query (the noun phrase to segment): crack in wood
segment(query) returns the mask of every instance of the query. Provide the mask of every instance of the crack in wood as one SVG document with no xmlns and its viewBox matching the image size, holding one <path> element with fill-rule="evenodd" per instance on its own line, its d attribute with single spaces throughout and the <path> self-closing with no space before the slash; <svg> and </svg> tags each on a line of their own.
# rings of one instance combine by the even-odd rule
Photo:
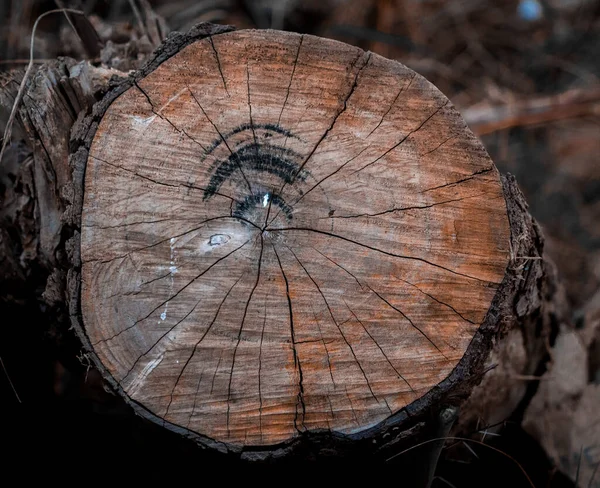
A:
<svg viewBox="0 0 600 488">
<path fill-rule="evenodd" d="M 220 262 L 244 247 L 251 240 L 247 240 L 246 242 L 227 254 L 219 258 L 206 269 L 204 270 L 176 292 L 176 293 L 158 305 L 145 316 L 137 320 L 131 325 L 122 330 L 110 337 L 91 343 L 94 347 L 101 343 L 105 343 L 113 340 L 120 335 L 136 326 L 139 323 L 145 320 L 167 303 L 175 298 L 182 292 Z"/>
<path fill-rule="evenodd" d="M 252 188 L 248 179 L 247 178 L 237 157 L 230 147 L 227 141 L 213 121 L 210 118 L 189 86 L 187 87 L 194 100 L 206 118 L 213 127 L 229 151 L 231 155 L 237 163 L 241 174 L 245 182 L 248 187 L 250 194 L 253 194 Z"/>
<path fill-rule="evenodd" d="M 352 399 L 348 392 L 348 389 L 346 384 L 344 387 L 346 395 L 349 401 L 350 407 L 355 421 L 358 427 L 359 426 L 361 425 L 353 405 Z"/>
<path fill-rule="evenodd" d="M 247 101 L 249 112 L 250 125 L 254 141 L 255 148 L 255 152 L 257 159 L 259 156 L 258 149 L 259 147 L 254 126 L 252 114 L 252 109 L 250 87 L 250 82 L 249 63 L 247 59 L 246 66 L 246 70 L 247 92 Z"/>
<path fill-rule="evenodd" d="M 376 159 L 357 170 L 351 173 L 351 175 L 358 173 L 371 166 L 379 161 L 392 151 L 396 149 L 406 141 L 409 137 L 417 132 L 425 126 L 427 122 L 444 108 L 449 102 L 449 100 L 447 100 L 439 107 L 420 124 L 417 128 L 410 131 L 396 144 Z"/>
<path fill-rule="evenodd" d="M 344 267 L 318 250 L 315 246 L 311 246 L 312 249 L 329 261 L 333 264 L 341 269 L 351 276 L 357 283 L 360 287 L 362 289 L 364 289 L 363 285 L 360 282 L 356 276 Z"/>
<path fill-rule="evenodd" d="M 223 305 L 236 285 L 238 284 L 246 273 L 245 269 L 244 272 L 228 290 L 223 299 L 218 306 L 217 310 L 212 320 L 200 338 L 195 344 L 190 355 L 183 366 L 171 391 L 170 396 L 170 400 L 166 409 L 163 419 L 168 417 L 169 410 L 173 400 L 174 393 L 188 365 L 192 360 L 199 346 L 210 331 L 217 319 Z M 179 322 L 182 322 L 192 313 L 202 301 L 203 297 L 201 297 L 196 303 L 191 311 Z"/>
<path fill-rule="evenodd" d="M 401 380 L 407 385 L 416 398 L 418 397 L 417 393 L 406 379 L 398 370 L 393 364 L 383 349 L 380 345 L 374 338 L 362 321 L 358 317 L 348 304 L 344 298 L 342 298 L 346 306 L 354 318 L 358 322 L 374 344 L 375 344 L 390 366 Z M 391 413 L 394 413 L 389 406 L 386 400 L 386 404 Z"/>
<path fill-rule="evenodd" d="M 109 299 L 114 298 L 120 296 L 134 296 L 142 292 L 139 289 L 125 292 L 120 291 L 117 293 L 109 295 L 103 298 Z M 140 288 L 170 276 L 173 274 L 173 271 L 169 271 L 168 273 L 160 276 L 151 280 L 140 283 L 137 287 Z"/>
<path fill-rule="evenodd" d="M 155 282 L 170 276 L 174 273 L 171 271 L 169 271 L 169 272 L 163 275 L 145 282 L 139 284 L 139 287 L 147 286 L 148 285 Z"/>
<path fill-rule="evenodd" d="M 194 219 L 186 218 L 179 218 L 171 217 L 167 218 L 155 220 L 143 221 L 129 222 L 106 226 L 91 224 L 85 224 L 81 225 L 81 228 L 95 229 L 102 230 L 110 229 L 123 228 L 132 226 L 136 225 L 153 224 L 164 222 L 181 221 L 188 222 L 186 221 L 191 221 Z"/>
<path fill-rule="evenodd" d="M 320 343 L 321 341 L 325 350 L 329 374 L 335 391 L 337 387 L 336 383 L 334 379 L 331 364 L 331 360 L 329 351 L 327 347 L 328 342 L 325 341 L 322 330 L 321 325 L 316 313 L 312 304 L 309 304 L 319 331 L 320 339 Z"/>
<path fill-rule="evenodd" d="M 450 273 L 483 283 L 488 283 L 499 284 L 497 283 L 491 282 L 462 273 L 453 270 L 419 257 L 395 254 L 354 240 L 340 235 L 325 231 L 304 227 L 283 227 L 285 228 L 265 229 L 268 231 L 305 231 L 317 233 L 342 240 L 350 243 L 359 246 L 396 258 L 422 262 L 431 266 L 441 269 Z"/>
<path fill-rule="evenodd" d="M 214 374 L 212 379 L 211 386 L 210 395 L 212 395 L 214 391 L 214 384 L 222 359 L 223 355 L 223 351 L 221 350 L 220 356 L 215 370 L 215 374 Z"/>
<path fill-rule="evenodd" d="M 196 406 L 201 383 L 204 375 L 205 369 L 203 368 L 201 372 L 200 376 L 198 380 L 194 397 L 194 400 L 192 408 L 186 424 L 186 428 L 190 430 L 190 424 L 194 414 Z"/>
<path fill-rule="evenodd" d="M 258 375 L 258 381 L 259 403 L 259 430 L 261 438 L 263 437 L 262 424 L 262 411 L 263 407 L 262 390 L 261 378 L 262 370 L 262 349 L 264 338 L 264 333 L 266 324 L 267 316 L 267 302 L 265 294 L 264 309 L 264 314 L 259 347 Z"/>
<path fill-rule="evenodd" d="M 466 177 L 450 183 L 448 183 L 427 189 L 422 191 L 421 193 L 424 193 L 447 187 L 456 185 L 473 179 L 480 174 L 484 174 L 495 170 L 493 166 L 488 168 L 484 168 L 476 171 L 470 175 Z"/>
<path fill-rule="evenodd" d="M 219 55 L 213 40 L 213 36 L 208 36 L 215 58 L 217 65 L 218 70 L 220 74 L 223 84 L 225 90 L 229 98 L 231 96 L 229 92 L 222 68 Z"/>
<path fill-rule="evenodd" d="M 407 92 L 410 87 L 413 81 L 417 75 L 415 72 L 407 84 L 407 85 L 402 87 L 399 91 L 394 100 L 390 105 L 385 113 L 384 113 L 379 122 L 374 129 L 370 131 L 366 138 L 368 139 L 381 125 L 386 117 L 390 112 L 396 103 L 401 94 L 406 90 Z"/>
<path fill-rule="evenodd" d="M 264 248 L 264 240 L 261 232 L 260 237 L 261 246 L 257 269 L 257 278 L 246 302 L 240 328 L 238 333 L 237 342 L 234 349 L 228 387 L 227 402 L 227 416 L 226 420 L 227 432 L 228 437 L 230 437 L 230 411 L 232 398 L 231 393 L 231 388 L 232 384 L 237 352 L 241 339 L 245 321 L 250 303 L 254 293 L 259 283 L 260 279 L 262 260 Z"/>
<path fill-rule="evenodd" d="M 291 299 L 288 280 L 284 270 L 279 256 L 274 245 L 272 244 L 273 249 L 283 277 L 286 287 L 286 296 L 288 304 L 291 341 L 295 368 L 298 372 L 298 401 L 296 405 L 296 409 L 294 421 L 294 426 L 297 431 L 302 432 L 298 426 L 298 403 L 300 403 L 302 410 L 302 423 L 303 425 L 306 417 L 306 407 L 304 399 L 304 394 L 303 375 L 301 363 L 297 352 L 294 326 L 292 300 Z"/>
<path fill-rule="evenodd" d="M 89 157 L 108 165 L 126 172 L 145 180 L 158 185 L 163 186 L 174 188 L 181 188 L 181 187 L 204 192 L 208 190 L 203 187 L 196 186 L 196 185 L 180 183 L 176 184 L 171 184 L 157 180 L 141 174 L 129 169 L 119 165 L 100 158 L 94 155 L 90 154 Z M 234 202 L 239 202 L 234 198 L 228 195 L 217 192 L 213 193 L 217 195 L 228 199 Z"/>
<path fill-rule="evenodd" d="M 367 376 L 360 362 L 357 357 L 353 347 L 347 339 L 341 327 L 341 324 L 336 320 L 332 310 L 325 296 L 320 287 L 290 247 L 288 249 L 302 268 L 308 277 L 313 283 L 323 300 L 329 313 L 341 336 L 348 347 L 365 380 L 367 386 L 371 394 L 379 405 L 380 401 L 374 393 Z"/>
<path fill-rule="evenodd" d="M 196 144 L 206 153 L 206 148 L 202 144 L 189 134 L 183 129 L 178 128 L 167 116 L 161 113 L 162 109 L 157 110 L 148 93 L 134 80 L 134 85 L 146 98 L 151 107 L 151 111 L 157 116 L 161 119 L 167 122 L 176 132 L 189 138 L 192 142 Z"/>
<path fill-rule="evenodd" d="M 409 322 L 411 326 L 415 329 L 433 346 L 447 361 L 451 361 L 439 348 L 420 328 L 416 326 L 412 320 L 400 309 L 391 304 L 391 303 L 367 284 L 365 284 L 369 289 L 390 307 L 396 311 Z"/>
<path fill-rule="evenodd" d="M 169 236 L 155 243 L 136 249 L 131 250 L 125 254 L 114 257 L 107 260 L 96 259 L 82 260 L 82 264 L 96 262 L 101 264 L 105 264 L 116 260 L 125 258 L 134 253 L 136 253 L 155 247 L 168 241 L 173 238 L 178 238 L 196 231 L 204 227 L 204 224 L 213 221 L 224 219 L 242 220 L 254 226 L 254 224 L 239 217 L 233 217 L 226 215 L 205 219 L 207 220 L 202 221 L 195 227 L 179 234 Z"/>
<path fill-rule="evenodd" d="M 294 78 L 294 76 L 298 62 L 300 52 L 304 38 L 304 34 L 300 34 L 300 38 L 299 40 L 298 47 L 293 65 L 292 71 L 287 89 L 286 96 L 279 115 L 277 125 L 280 125 L 282 115 L 287 104 L 290 93 L 291 86 Z"/>
<path fill-rule="evenodd" d="M 450 309 L 458 315 L 461 319 L 474 325 L 480 325 L 480 324 L 469 319 L 456 310 L 453 306 L 440 300 L 428 293 L 422 290 L 421 288 L 406 280 L 396 276 L 395 278 L 415 288 L 419 291 L 438 303 Z M 452 346 L 446 342 L 451 348 Z"/>
<path fill-rule="evenodd" d="M 465 197 L 447 200 L 426 205 L 419 205 L 399 208 L 395 208 L 375 213 L 367 213 L 352 215 L 340 215 L 324 217 L 319 217 L 318 220 L 331 219 L 347 219 L 365 217 L 374 217 L 391 213 L 412 210 L 428 209 L 440 205 L 463 201 L 469 199 L 481 197 L 490 194 L 488 192 L 478 194 Z"/>
<path fill-rule="evenodd" d="M 434 148 L 424 153 L 420 154 L 419 155 L 420 158 L 431 154 L 436 151 L 450 141 L 456 139 L 457 135 L 452 135 L 445 140 Z"/>
</svg>

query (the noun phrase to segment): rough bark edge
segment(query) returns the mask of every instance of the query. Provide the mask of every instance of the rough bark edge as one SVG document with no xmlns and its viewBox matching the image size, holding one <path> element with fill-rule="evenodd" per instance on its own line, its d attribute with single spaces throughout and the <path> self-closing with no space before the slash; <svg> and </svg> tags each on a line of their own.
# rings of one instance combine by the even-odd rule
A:
<svg viewBox="0 0 600 488">
<path fill-rule="evenodd" d="M 469 395 L 485 374 L 486 363 L 496 338 L 510 328 L 518 327 L 517 300 L 538 293 L 540 285 L 535 277 L 542 271 L 543 261 L 539 258 L 530 266 L 526 276 L 522 275 L 515 264 L 516 256 L 542 257 L 543 241 L 537 224 L 528 213 L 525 200 L 512 175 L 501 176 L 511 232 L 511 258 L 503 280 L 498 289 L 483 322 L 475 334 L 466 352 L 449 376 L 424 395 L 375 426 L 354 434 L 343 434 L 324 430 L 303 433 L 298 437 L 277 445 L 256 447 L 250 446 L 232 446 L 168 422 L 154 414 L 128 396 L 95 354 L 83 326 L 80 304 L 80 232 L 85 170 L 90 147 L 99 123 L 108 108 L 116 98 L 154 70 L 163 62 L 196 40 L 232 31 L 233 27 L 199 23 L 186 34 L 172 33 L 147 64 L 128 78 L 115 83 L 103 99 L 93 107 L 92 114 L 77 122 L 72 129 L 70 163 L 73 173 L 74 197 L 72 207 L 68 209 L 69 223 L 76 228 L 72 238 L 67 241 L 66 246 L 71 265 L 67 275 L 67 291 L 71 325 L 80 339 L 89 358 L 115 392 L 127 402 L 138 415 L 194 441 L 202 448 L 211 448 L 223 453 L 234 453 L 242 459 L 266 461 L 297 455 L 304 457 L 327 455 L 333 450 L 339 455 L 369 452 L 380 458 L 388 456 L 408 442 L 412 443 L 431 435 L 432 427 L 441 410 L 451 406 L 459 406 Z"/>
</svg>

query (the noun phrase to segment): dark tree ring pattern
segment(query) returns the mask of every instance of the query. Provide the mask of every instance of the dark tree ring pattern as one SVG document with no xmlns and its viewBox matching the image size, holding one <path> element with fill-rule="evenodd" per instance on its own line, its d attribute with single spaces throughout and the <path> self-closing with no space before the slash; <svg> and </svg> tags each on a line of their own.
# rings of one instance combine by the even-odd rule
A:
<svg viewBox="0 0 600 488">
<path fill-rule="evenodd" d="M 267 203 L 278 208 L 288 221 L 292 219 L 292 209 L 278 192 L 285 185 L 291 185 L 304 182 L 310 174 L 302 168 L 303 158 L 300 154 L 284 146 L 270 143 L 269 139 L 274 135 L 285 136 L 285 141 L 290 138 L 300 139 L 291 132 L 274 124 L 243 124 L 214 140 L 206 151 L 203 160 L 216 151 L 223 144 L 227 147 L 229 156 L 218 158 L 211 168 L 211 175 L 203 196 L 204 202 L 220 191 L 221 187 L 237 173 L 245 179 L 244 171 L 270 174 L 281 180 L 282 184 L 279 189 L 272 188 L 270 192 L 265 192 L 263 188 L 253 188 L 250 182 L 249 194 L 242 201 L 236 201 L 232 211 L 232 216 L 244 218 L 250 209 Z M 232 148 L 228 142 L 235 136 L 238 141 L 242 136 L 243 140 Z M 297 189 L 302 196 L 302 189 Z"/>
</svg>

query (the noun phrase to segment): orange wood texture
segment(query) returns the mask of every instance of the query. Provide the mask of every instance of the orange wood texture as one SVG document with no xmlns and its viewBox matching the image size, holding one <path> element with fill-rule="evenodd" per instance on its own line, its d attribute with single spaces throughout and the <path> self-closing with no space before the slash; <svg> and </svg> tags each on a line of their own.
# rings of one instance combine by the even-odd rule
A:
<svg viewBox="0 0 600 488">
<path fill-rule="evenodd" d="M 335 41 L 284 32 L 248 30 L 211 36 L 185 47 L 113 102 L 98 127 L 87 162 L 82 230 L 82 312 L 86 332 L 98 357 L 130 398 L 167 421 L 216 440 L 239 446 L 273 445 L 318 428 L 351 434 L 373 426 L 417 399 L 449 375 L 466 350 L 504 276 L 509 257 L 509 227 L 501 182 L 492 161 L 447 98 L 425 79 L 399 63 Z"/>
</svg>

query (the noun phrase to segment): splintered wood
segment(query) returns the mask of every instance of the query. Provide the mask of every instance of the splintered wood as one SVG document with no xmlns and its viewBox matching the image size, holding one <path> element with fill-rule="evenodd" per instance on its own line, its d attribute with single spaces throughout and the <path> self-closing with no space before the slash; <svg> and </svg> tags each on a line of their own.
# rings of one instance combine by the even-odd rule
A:
<svg viewBox="0 0 600 488">
<path fill-rule="evenodd" d="M 509 257 L 509 226 L 501 182 L 493 163 L 447 98 L 425 79 L 399 63 L 335 41 L 276 31 L 239 31 L 207 37 L 184 48 L 116 99 L 105 113 L 94 138 L 87 163 L 82 230 L 82 312 L 86 333 L 99 359 L 130 398 L 160 418 L 183 429 L 234 446 L 275 445 L 316 429 L 355 434 L 375 425 L 422 396 L 447 377 L 464 354 L 503 279 Z"/>
</svg>

